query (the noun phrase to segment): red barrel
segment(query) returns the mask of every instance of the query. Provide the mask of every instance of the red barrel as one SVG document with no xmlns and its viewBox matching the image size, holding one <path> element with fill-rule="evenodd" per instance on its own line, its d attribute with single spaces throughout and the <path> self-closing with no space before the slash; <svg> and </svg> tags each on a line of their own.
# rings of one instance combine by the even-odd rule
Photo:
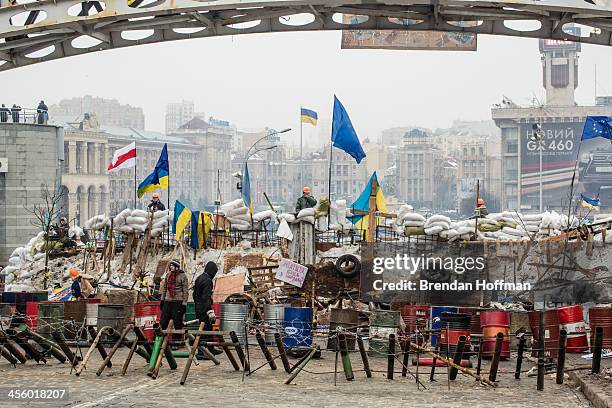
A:
<svg viewBox="0 0 612 408">
<path fill-rule="evenodd" d="M 482 356 L 487 359 L 493 358 L 495 350 L 496 339 L 497 333 L 501 333 L 504 335 L 500 356 L 501 359 L 510 359 L 510 341 L 509 337 L 510 317 L 510 313 L 505 311 L 489 310 L 487 311 L 483 310 L 480 314 L 480 325 L 482 329 L 483 339 L 482 345 L 483 349 Z"/>
<path fill-rule="evenodd" d="M 415 338 L 419 345 L 423 344 L 427 339 L 425 332 L 429 329 L 428 328 L 431 307 L 426 305 L 404 305 L 401 310 L 400 313 L 406 327 L 406 333 L 413 335 L 418 331 L 422 334 Z"/>
<path fill-rule="evenodd" d="M 596 327 L 603 327 L 603 339 L 602 348 L 607 349 L 612 349 L 612 307 L 591 307 L 589 310 L 589 319 L 591 334 L 591 349 L 594 345 L 594 338 Z"/>
<path fill-rule="evenodd" d="M 583 314 L 583 310 L 581 305 L 572 305 L 558 308 L 558 314 L 560 326 L 560 329 L 565 329 L 567 333 L 566 351 L 569 353 L 581 353 L 588 350 L 588 342 Z"/>
<path fill-rule="evenodd" d="M 558 354 L 559 338 L 560 330 L 558 312 L 556 309 L 544 311 L 544 357 L 556 358 Z M 532 350 L 532 356 L 537 357 L 540 344 L 539 321 L 542 311 L 530 311 L 528 312 L 530 327 L 535 341 Z"/>
<path fill-rule="evenodd" d="M 461 336 L 465 336 L 466 340 L 465 347 L 466 352 L 470 351 L 470 320 L 471 316 L 467 314 L 447 312 L 442 312 L 441 317 L 441 328 L 439 342 L 441 352 L 446 353 L 453 356 L 457 348 L 457 344 Z"/>
<path fill-rule="evenodd" d="M 38 310 L 39 302 L 26 302 L 26 316 L 25 323 L 33 332 L 37 332 L 38 322 Z"/>
<path fill-rule="evenodd" d="M 154 342 L 155 334 L 153 328 L 153 323 L 159 323 L 161 315 L 160 305 L 160 301 L 153 301 L 149 302 L 134 303 L 134 310 L 135 326 L 142 328 L 145 336 L 150 342 Z"/>
</svg>

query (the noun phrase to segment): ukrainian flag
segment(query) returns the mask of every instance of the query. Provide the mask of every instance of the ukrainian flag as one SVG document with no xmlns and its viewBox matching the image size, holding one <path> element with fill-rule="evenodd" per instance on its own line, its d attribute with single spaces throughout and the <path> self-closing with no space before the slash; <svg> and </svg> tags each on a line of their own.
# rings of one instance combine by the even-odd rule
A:
<svg viewBox="0 0 612 408">
<path fill-rule="evenodd" d="M 351 208 L 363 211 L 369 211 L 369 204 L 370 196 L 375 195 L 376 199 L 376 207 L 378 212 L 388 213 L 385 199 L 382 188 L 378 182 L 376 172 L 374 172 L 370 178 L 367 185 L 358 198 L 353 204 Z M 357 229 L 366 231 L 368 230 L 369 216 L 367 215 L 356 214 L 351 217 L 349 217 L 350 221 L 355 225 Z M 372 186 L 374 181 L 376 181 L 376 190 L 373 195 Z"/>
<path fill-rule="evenodd" d="M 248 165 L 245 161 L 244 172 L 242 182 L 242 198 L 244 203 L 247 208 L 248 206 L 251 216 L 253 213 L 253 203 L 251 198 L 250 183 L 250 178 L 248 169 Z"/>
<path fill-rule="evenodd" d="M 304 123 L 309 123 L 315 126 L 317 125 L 318 117 L 317 113 L 315 111 L 303 108 L 301 108 L 301 122 Z"/>
<path fill-rule="evenodd" d="M 177 200 L 175 203 L 174 211 L 173 230 L 175 234 L 175 239 L 178 241 L 183 232 L 187 225 L 191 222 L 192 214 L 189 208 L 185 206 Z"/>
<path fill-rule="evenodd" d="M 162 151 L 154 170 L 149 176 L 142 181 L 138 187 L 137 194 L 140 199 L 145 193 L 153 191 L 157 189 L 168 189 L 169 181 L 169 165 L 167 149 L 167 144 L 164 144 Z"/>
<path fill-rule="evenodd" d="M 584 208 L 585 207 L 599 212 L 600 202 L 599 198 L 592 199 L 581 194 L 581 204 Z"/>
<path fill-rule="evenodd" d="M 211 213 L 207 212 L 193 211 L 191 219 L 191 247 L 195 249 L 201 249 L 206 241 L 206 239 L 211 228 L 212 221 L 211 218 Z"/>
</svg>

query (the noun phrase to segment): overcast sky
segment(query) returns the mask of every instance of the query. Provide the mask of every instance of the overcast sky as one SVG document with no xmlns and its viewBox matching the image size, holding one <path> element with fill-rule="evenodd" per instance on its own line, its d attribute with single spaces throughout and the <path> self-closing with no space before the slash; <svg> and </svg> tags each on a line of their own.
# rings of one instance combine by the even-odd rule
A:
<svg viewBox="0 0 612 408">
<path fill-rule="evenodd" d="M 477 52 L 340 50 L 340 32 L 262 34 L 178 41 L 112 50 L 58 60 L 0 73 L 0 102 L 34 108 L 41 98 L 51 105 L 64 98 L 88 94 L 117 100 L 144 108 L 147 129 L 163 131 L 166 102 L 193 100 L 197 111 L 233 122 L 241 129 L 271 127 L 279 129 L 289 127 L 295 130 L 286 137 L 299 140 L 299 105 L 316 110 L 321 119 L 329 119 L 334 92 L 346 106 L 361 139 L 378 137 L 382 129 L 397 126 L 416 125 L 430 128 L 447 127 L 455 120 L 490 120 L 490 107 L 505 95 L 522 105 L 530 104 L 534 94 L 543 102 L 542 74 L 537 40 L 494 36 L 479 36 Z M 584 44 L 580 59 L 580 84 L 576 92 L 579 104 L 592 104 L 594 100 L 594 67 L 597 63 L 598 93 L 612 95 L 612 48 Z M 308 129 L 305 136 L 314 135 L 314 130 Z"/>
</svg>

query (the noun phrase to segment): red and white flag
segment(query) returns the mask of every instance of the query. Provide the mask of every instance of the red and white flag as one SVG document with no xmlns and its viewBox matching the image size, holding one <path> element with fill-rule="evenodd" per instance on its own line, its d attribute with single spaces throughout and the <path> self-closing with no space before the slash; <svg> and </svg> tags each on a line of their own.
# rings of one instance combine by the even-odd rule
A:
<svg viewBox="0 0 612 408">
<path fill-rule="evenodd" d="M 126 146 L 115 151 L 112 159 L 111 163 L 109 163 L 107 168 L 109 172 L 113 172 L 128 168 L 134 167 L 136 164 L 136 147 L 135 142 L 133 142 Z"/>
</svg>

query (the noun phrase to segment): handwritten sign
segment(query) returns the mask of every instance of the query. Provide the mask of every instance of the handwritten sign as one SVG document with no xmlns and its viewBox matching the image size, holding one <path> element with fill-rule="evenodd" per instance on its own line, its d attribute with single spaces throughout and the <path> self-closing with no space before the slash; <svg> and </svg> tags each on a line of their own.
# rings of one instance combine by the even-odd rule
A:
<svg viewBox="0 0 612 408">
<path fill-rule="evenodd" d="M 282 281 L 301 288 L 304 282 L 308 269 L 307 267 L 299 264 L 288 259 L 282 259 L 279 264 L 279 268 L 278 268 L 276 273 L 275 278 Z"/>
</svg>

